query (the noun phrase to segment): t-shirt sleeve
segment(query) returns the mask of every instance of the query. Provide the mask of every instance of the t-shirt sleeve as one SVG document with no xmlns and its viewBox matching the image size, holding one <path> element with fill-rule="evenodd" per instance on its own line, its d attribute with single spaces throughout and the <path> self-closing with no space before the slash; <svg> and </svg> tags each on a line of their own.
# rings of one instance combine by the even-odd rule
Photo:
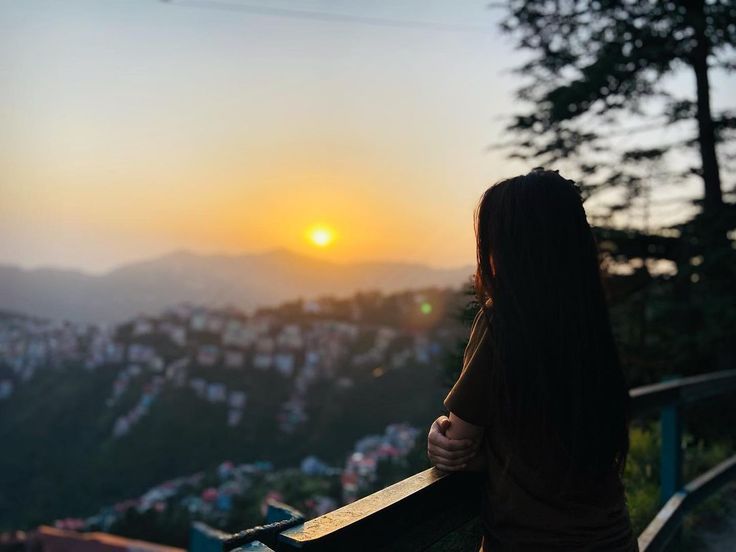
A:
<svg viewBox="0 0 736 552">
<path fill-rule="evenodd" d="M 462 371 L 457 380 L 443 401 L 444 406 L 451 412 L 468 422 L 475 425 L 483 426 L 491 424 L 489 402 L 490 373 L 491 367 L 491 338 L 487 319 L 481 308 L 476 315 L 471 327 L 468 343 L 464 351 Z"/>
</svg>

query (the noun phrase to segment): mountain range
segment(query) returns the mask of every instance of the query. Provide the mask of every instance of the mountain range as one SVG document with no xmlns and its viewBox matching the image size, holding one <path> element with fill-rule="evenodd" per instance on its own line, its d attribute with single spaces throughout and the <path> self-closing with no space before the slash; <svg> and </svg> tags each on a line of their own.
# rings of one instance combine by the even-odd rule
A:
<svg viewBox="0 0 736 552">
<path fill-rule="evenodd" d="M 472 272 L 471 265 L 454 268 L 436 268 L 417 263 L 399 262 L 376 262 L 338 263 L 299 254 L 286 249 L 276 249 L 261 253 L 232 255 L 205 255 L 179 251 L 144 261 L 128 264 L 100 275 L 88 274 L 81 271 L 43 268 L 28 270 L 9 265 L 0 265 L 0 309 L 48 318 L 97 323 L 121 321 L 140 314 L 152 314 L 172 305 L 188 302 L 212 306 L 231 306 L 246 309 L 268 306 L 299 298 L 308 299 L 324 295 L 339 296 L 367 290 L 390 292 L 423 287 L 458 287 L 468 280 Z"/>
</svg>

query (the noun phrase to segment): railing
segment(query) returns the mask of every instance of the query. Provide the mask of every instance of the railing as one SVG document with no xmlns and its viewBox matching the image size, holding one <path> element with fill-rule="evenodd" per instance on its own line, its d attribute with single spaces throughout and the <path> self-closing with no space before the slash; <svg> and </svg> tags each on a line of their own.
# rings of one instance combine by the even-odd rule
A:
<svg viewBox="0 0 736 552">
<path fill-rule="evenodd" d="M 423 550 L 479 516 L 481 501 L 480 474 L 466 473 L 446 474 L 431 468 L 343 507 L 306 522 L 296 519 L 280 521 L 236 535 L 215 536 L 217 550 L 257 551 L 330 550 Z M 631 394 L 633 415 L 637 417 L 658 410 L 661 424 L 660 482 L 663 507 L 638 539 L 641 552 L 662 551 L 677 531 L 684 515 L 705 498 L 736 476 L 736 454 L 686 485 L 681 487 L 682 462 L 681 445 L 682 432 L 681 409 L 685 404 L 736 391 L 736 369 L 674 380 L 632 389 Z"/>
<path fill-rule="evenodd" d="M 664 505 L 639 537 L 640 552 L 652 552 L 664 550 L 677 531 L 685 514 L 736 476 L 736 454 L 682 487 L 682 446 L 682 425 L 681 408 L 686 404 L 736 391 L 736 369 L 669 381 L 631 389 L 632 407 L 636 416 L 659 408 L 661 429 L 660 462 L 660 500 Z"/>
</svg>

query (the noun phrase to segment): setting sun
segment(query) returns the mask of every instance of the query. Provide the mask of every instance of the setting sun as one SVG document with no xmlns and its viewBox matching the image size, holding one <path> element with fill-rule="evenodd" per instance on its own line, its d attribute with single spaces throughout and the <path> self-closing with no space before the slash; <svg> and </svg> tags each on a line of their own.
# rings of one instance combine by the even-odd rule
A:
<svg viewBox="0 0 736 552">
<path fill-rule="evenodd" d="M 308 232 L 308 237 L 311 243 L 319 247 L 326 247 L 334 241 L 334 234 L 333 230 L 325 226 L 313 226 Z"/>
</svg>

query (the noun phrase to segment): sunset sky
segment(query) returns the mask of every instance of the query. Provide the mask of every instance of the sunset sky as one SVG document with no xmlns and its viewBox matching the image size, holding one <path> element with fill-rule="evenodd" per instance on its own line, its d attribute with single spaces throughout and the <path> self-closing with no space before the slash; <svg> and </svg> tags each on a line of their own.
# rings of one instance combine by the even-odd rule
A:
<svg viewBox="0 0 736 552">
<path fill-rule="evenodd" d="M 502 13 L 487 8 L 488 1 L 294 1 L 124 0 L 0 0 L 0 262 L 30 267 L 57 266 L 99 271 L 180 248 L 207 253 L 258 252 L 278 246 L 338 261 L 383 259 L 417 261 L 438 267 L 473 263 L 472 209 L 486 185 L 530 168 L 509 162 L 486 146 L 502 138 L 503 116 L 512 111 L 512 93 L 519 80 L 507 71 L 521 60 L 508 37 L 500 35 L 495 24 Z M 231 8 L 239 4 L 292 10 L 260 13 Z M 714 80 L 716 104 L 734 81 Z M 688 92 L 693 82 L 688 74 L 674 85 Z M 327 231 L 315 239 L 315 228 Z"/>
</svg>

